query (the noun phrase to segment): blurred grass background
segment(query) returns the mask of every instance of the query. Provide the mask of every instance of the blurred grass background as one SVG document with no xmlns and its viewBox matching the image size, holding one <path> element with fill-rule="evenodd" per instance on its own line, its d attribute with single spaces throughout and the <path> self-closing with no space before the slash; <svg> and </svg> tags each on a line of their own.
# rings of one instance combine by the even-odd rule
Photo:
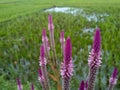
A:
<svg viewBox="0 0 120 90">
<path fill-rule="evenodd" d="M 109 79 L 114 67 L 116 67 L 120 70 L 120 53 L 119 55 L 120 47 L 120 11 L 120 1 L 118 0 L 105 0 L 107 1 L 101 0 L 102 1 L 94 0 L 89 1 L 85 0 L 84 1 L 80 0 L 68 0 L 70 1 L 63 0 L 57 1 L 59 0 L 51 0 L 47 1 L 43 0 L 0 0 L 0 90 L 17 90 L 15 81 L 17 77 L 20 77 L 24 87 L 24 90 L 29 90 L 30 84 L 32 81 L 35 85 L 36 90 L 40 89 L 41 87 L 38 81 L 38 76 L 37 72 L 39 65 L 39 48 L 42 42 L 41 39 L 41 33 L 43 28 L 47 28 L 48 23 L 47 18 L 49 13 L 47 12 L 43 12 L 44 9 L 49 8 L 55 6 L 70 6 L 79 8 L 83 8 L 86 13 L 89 14 L 93 14 L 106 13 L 110 16 L 104 17 L 104 21 L 99 21 L 98 19 L 98 22 L 93 21 L 89 22 L 86 18 L 79 15 L 74 16 L 74 15 L 62 13 L 58 13 L 52 12 L 54 25 L 55 25 L 55 40 L 56 44 L 57 56 L 59 61 L 62 61 L 59 38 L 61 29 L 62 31 L 63 29 L 65 33 L 65 37 L 70 36 L 72 40 L 73 52 L 73 60 L 75 65 L 74 70 L 75 68 L 73 79 L 72 77 L 71 84 L 71 90 L 77 90 L 79 86 L 80 81 L 84 79 L 85 80 L 87 75 L 88 67 L 87 62 L 88 54 L 90 50 L 92 43 L 94 32 L 89 32 L 85 33 L 83 28 L 94 28 L 97 26 L 101 29 L 102 41 L 102 65 L 99 71 L 98 78 L 96 82 L 96 90 L 105 90 L 108 85 Z M 116 87 L 115 90 L 119 90 L 120 88 L 120 77 L 118 77 L 118 82 Z M 54 81 L 50 81 L 51 87 L 52 85 L 52 90 L 56 90 Z M 120 72 L 119 75 L 117 76 L 120 76 Z M 101 18 L 100 16 L 99 19 Z"/>
<path fill-rule="evenodd" d="M 47 8 L 54 6 L 65 6 L 80 7 L 95 7 L 93 8 L 100 7 L 104 7 L 104 8 L 109 6 L 109 7 L 113 6 L 111 7 L 119 7 L 120 3 L 120 1 L 118 0 L 92 0 L 88 1 L 90 0 L 68 0 L 70 1 L 64 0 L 0 0 L 0 21 L 2 21 L 17 17 L 17 16 L 24 15 L 28 13 L 31 14 L 29 13 L 33 13 L 44 9 Z"/>
</svg>

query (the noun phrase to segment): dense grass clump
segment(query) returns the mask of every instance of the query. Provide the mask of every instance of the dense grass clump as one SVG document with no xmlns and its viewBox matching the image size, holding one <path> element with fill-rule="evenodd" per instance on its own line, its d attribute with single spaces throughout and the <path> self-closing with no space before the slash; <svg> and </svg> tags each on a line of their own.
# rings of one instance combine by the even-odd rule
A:
<svg viewBox="0 0 120 90">
<path fill-rule="evenodd" d="M 62 56 L 60 50 L 60 44 L 59 39 L 61 30 L 64 30 L 65 34 L 65 37 L 70 36 L 72 41 L 73 51 L 73 61 L 75 66 L 74 69 L 75 69 L 74 76 L 71 81 L 71 89 L 73 90 L 77 90 L 77 87 L 79 87 L 79 82 L 84 79 L 86 78 L 88 69 L 87 65 L 88 53 L 90 50 L 93 37 L 93 32 L 85 32 L 84 29 L 87 28 L 94 28 L 97 26 L 101 28 L 102 44 L 102 53 L 103 57 L 102 62 L 104 63 L 101 67 L 99 71 L 98 80 L 96 86 L 96 90 L 99 88 L 99 90 L 105 90 L 108 84 L 108 80 L 111 74 L 114 67 L 117 67 L 120 71 L 120 57 L 119 53 L 120 47 L 120 41 L 119 43 L 120 37 L 120 16 L 119 18 L 120 13 L 118 12 L 120 8 L 113 8 L 109 7 L 103 10 L 104 9 L 94 8 L 87 8 L 86 6 L 85 10 L 88 14 L 97 13 L 106 13 L 106 11 L 109 15 L 108 17 L 104 17 L 104 21 L 97 22 L 93 21 L 90 22 L 85 18 L 79 15 L 74 16 L 70 14 L 58 13 L 51 13 L 53 16 L 53 20 L 55 27 L 55 41 L 56 45 L 57 55 L 59 61 L 62 61 Z M 39 48 L 42 42 L 41 37 L 41 35 L 43 27 L 47 29 L 48 24 L 47 19 L 48 13 L 42 12 L 38 12 L 36 13 L 19 17 L 8 21 L 2 22 L 0 24 L 0 75 L 4 75 L 4 77 L 0 77 L 5 84 L 9 85 L 8 83 L 3 80 L 16 80 L 16 77 L 20 77 L 23 82 L 21 83 L 28 85 L 28 87 L 30 85 L 25 83 L 35 82 L 35 87 L 39 87 L 40 88 L 38 81 L 38 76 L 37 72 L 39 64 L 38 65 L 39 53 Z M 118 82 L 116 86 L 117 90 L 120 89 L 120 80 L 119 82 L 120 77 L 119 76 Z M 55 83 L 54 84 L 52 81 L 50 83 L 53 87 Z M 14 87 L 10 90 L 17 90 Z M 53 88 L 52 90 L 54 90 L 54 86 Z M 83 67 L 84 64 L 84 69 Z"/>
</svg>

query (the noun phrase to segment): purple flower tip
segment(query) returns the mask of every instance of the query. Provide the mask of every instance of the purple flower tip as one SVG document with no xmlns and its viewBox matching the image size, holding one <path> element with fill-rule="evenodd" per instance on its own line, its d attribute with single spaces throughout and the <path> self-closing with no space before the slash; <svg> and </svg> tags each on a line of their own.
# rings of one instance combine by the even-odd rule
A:
<svg viewBox="0 0 120 90">
<path fill-rule="evenodd" d="M 19 78 L 17 78 L 17 84 L 20 85 L 21 83 Z"/>
<path fill-rule="evenodd" d="M 31 90 L 34 90 L 34 84 L 32 82 L 31 86 Z"/>
<path fill-rule="evenodd" d="M 116 78 L 118 71 L 117 67 L 116 69 L 115 67 L 114 70 L 112 74 L 112 77 L 115 78 Z"/>
<path fill-rule="evenodd" d="M 80 85 L 79 90 L 84 90 L 85 84 L 84 86 L 84 81 L 82 81 Z"/>
<path fill-rule="evenodd" d="M 97 53 L 100 51 L 101 43 L 101 39 L 100 30 L 101 29 L 97 28 L 94 36 L 93 48 L 96 54 Z"/>
<path fill-rule="evenodd" d="M 114 70 L 109 80 L 110 84 L 115 85 L 117 82 L 117 77 L 118 69 L 116 68 L 114 68 Z"/>
<path fill-rule="evenodd" d="M 18 78 L 17 80 L 18 90 L 22 90 L 22 87 L 20 79 Z"/>
<path fill-rule="evenodd" d="M 43 29 L 42 34 L 42 40 L 45 50 L 46 48 L 49 52 L 50 48 L 48 38 L 46 34 L 46 29 Z"/>
<path fill-rule="evenodd" d="M 49 24 L 52 24 L 52 15 L 49 15 L 48 20 Z"/>
<path fill-rule="evenodd" d="M 61 31 L 60 36 L 60 42 L 63 43 L 64 43 L 65 40 L 64 35 L 64 31 Z"/>
<path fill-rule="evenodd" d="M 49 15 L 48 18 L 48 30 L 53 30 L 54 28 L 53 22 L 52 19 L 52 15 Z"/>
<path fill-rule="evenodd" d="M 48 39 L 46 33 L 46 29 L 43 29 L 42 34 L 42 41 L 43 43 L 47 43 L 48 41 Z"/>
<path fill-rule="evenodd" d="M 64 57 L 65 63 L 71 62 L 70 61 L 72 58 L 72 48 L 71 39 L 68 37 L 66 41 L 65 49 L 65 53 Z"/>
</svg>

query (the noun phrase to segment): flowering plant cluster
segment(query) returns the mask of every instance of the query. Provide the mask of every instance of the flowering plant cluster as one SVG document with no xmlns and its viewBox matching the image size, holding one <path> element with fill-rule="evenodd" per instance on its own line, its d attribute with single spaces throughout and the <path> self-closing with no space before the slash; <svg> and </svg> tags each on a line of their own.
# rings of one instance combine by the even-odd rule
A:
<svg viewBox="0 0 120 90">
<path fill-rule="evenodd" d="M 56 82 L 57 90 L 70 90 L 70 81 L 73 75 L 74 70 L 74 66 L 72 58 L 72 45 L 70 37 L 68 37 L 65 41 L 64 32 L 65 31 L 61 31 L 60 36 L 61 51 L 62 53 L 63 59 L 61 63 L 61 66 L 59 67 L 57 59 L 55 46 L 54 33 L 54 25 L 52 19 L 52 15 L 49 15 L 48 18 L 48 25 L 49 35 L 50 39 L 49 40 L 46 33 L 46 29 L 43 29 L 42 34 L 42 44 L 40 48 L 40 52 L 39 63 L 40 68 L 38 70 L 38 79 L 41 84 L 43 90 L 51 90 L 49 82 L 49 77 L 55 81 Z M 80 86 L 79 88 L 78 86 L 78 90 L 94 90 L 95 86 L 95 81 L 97 77 L 97 74 L 102 62 L 101 53 L 101 38 L 100 29 L 98 28 L 97 27 L 94 36 L 94 38 L 92 48 L 89 54 L 88 61 L 89 70 L 88 75 L 85 81 L 81 81 Z M 117 78 L 118 70 L 119 69 L 115 68 L 109 80 L 109 83 L 108 90 L 113 90 L 113 89 L 117 82 Z M 22 85 L 19 79 L 17 79 L 18 90 L 22 90 Z M 50 67 L 53 72 L 52 74 L 47 72 L 47 65 Z M 31 84 L 31 90 L 34 90 L 34 86 L 35 85 Z M 60 83 L 60 79 L 62 79 L 62 86 Z M 51 54 L 50 52 L 51 49 Z"/>
</svg>

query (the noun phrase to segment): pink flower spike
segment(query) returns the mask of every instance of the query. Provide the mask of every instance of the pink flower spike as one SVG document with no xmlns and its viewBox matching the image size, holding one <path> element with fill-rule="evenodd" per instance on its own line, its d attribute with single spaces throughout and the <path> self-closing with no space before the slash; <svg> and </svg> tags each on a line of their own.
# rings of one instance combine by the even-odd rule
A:
<svg viewBox="0 0 120 90">
<path fill-rule="evenodd" d="M 98 53 L 100 51 L 101 43 L 101 41 L 100 30 L 101 29 L 97 28 L 94 36 L 93 48 L 95 53 Z"/>
<path fill-rule="evenodd" d="M 100 61 L 102 60 L 101 55 L 101 50 L 100 52 L 101 44 L 101 39 L 100 30 L 97 28 L 95 32 L 94 37 L 93 45 L 92 49 L 89 54 L 88 62 L 89 68 L 89 72 L 87 82 L 87 90 L 94 90 L 95 82 L 97 74 L 97 72 L 99 68 L 100 67 L 102 62 Z"/>
<path fill-rule="evenodd" d="M 45 56 L 44 48 L 43 44 L 40 48 L 40 66 L 48 64 L 47 63 Z"/>
<path fill-rule="evenodd" d="M 49 19 L 48 20 L 51 25 L 52 23 L 52 15 L 49 15 Z"/>
<path fill-rule="evenodd" d="M 43 29 L 42 34 L 42 40 L 46 53 L 49 53 L 50 47 L 48 40 L 48 38 L 46 34 L 46 29 Z"/>
<path fill-rule="evenodd" d="M 41 85 L 44 81 L 44 78 L 42 74 L 42 71 L 39 67 L 38 72 L 39 78 L 38 76 L 40 83 L 41 81 Z"/>
<path fill-rule="evenodd" d="M 65 42 L 64 33 L 64 31 L 61 31 L 60 36 L 60 42 L 61 44 Z"/>
<path fill-rule="evenodd" d="M 42 34 L 42 42 L 47 42 L 48 40 L 48 39 L 46 35 L 46 31 L 47 30 L 43 29 Z"/>
<path fill-rule="evenodd" d="M 22 85 L 20 79 L 17 79 L 17 82 L 18 90 L 22 90 Z"/>
<path fill-rule="evenodd" d="M 64 31 L 61 31 L 60 36 L 61 49 L 62 51 L 64 57 L 64 50 L 65 44 Z"/>
<path fill-rule="evenodd" d="M 65 52 L 64 55 L 64 59 L 62 64 L 61 65 L 61 70 L 60 70 L 63 82 L 63 88 L 62 86 L 63 90 L 70 90 L 69 86 L 70 88 L 70 81 L 71 77 L 73 74 L 73 68 L 72 55 L 72 46 L 70 38 L 67 38 L 64 51 Z"/>
<path fill-rule="evenodd" d="M 109 80 L 109 85 L 108 90 L 113 90 L 113 89 L 117 82 L 117 78 L 118 70 L 117 68 L 114 68 L 114 70 Z"/>
<path fill-rule="evenodd" d="M 102 62 L 101 61 L 101 50 L 100 52 L 101 44 L 101 37 L 99 28 L 97 28 L 95 34 L 94 33 L 94 38 L 93 47 L 90 53 L 89 54 L 88 63 L 91 68 L 94 67 L 100 67 L 100 66 Z"/>
<path fill-rule="evenodd" d="M 109 81 L 111 83 L 109 84 L 115 85 L 117 82 L 117 75 L 118 71 L 117 68 L 114 68 L 114 70 L 111 77 Z"/>
<path fill-rule="evenodd" d="M 31 86 L 31 90 L 34 90 L 34 84 L 32 82 Z"/>
<path fill-rule="evenodd" d="M 54 27 L 52 19 L 52 15 L 49 15 L 48 18 L 48 30 L 54 30 Z"/>
<path fill-rule="evenodd" d="M 80 90 L 84 90 L 85 89 L 85 85 L 84 81 L 81 81 L 81 83 L 79 89 Z"/>
<path fill-rule="evenodd" d="M 114 70 L 112 74 L 112 77 L 115 78 L 116 78 L 118 71 L 117 67 L 116 69 L 115 67 Z"/>
</svg>

